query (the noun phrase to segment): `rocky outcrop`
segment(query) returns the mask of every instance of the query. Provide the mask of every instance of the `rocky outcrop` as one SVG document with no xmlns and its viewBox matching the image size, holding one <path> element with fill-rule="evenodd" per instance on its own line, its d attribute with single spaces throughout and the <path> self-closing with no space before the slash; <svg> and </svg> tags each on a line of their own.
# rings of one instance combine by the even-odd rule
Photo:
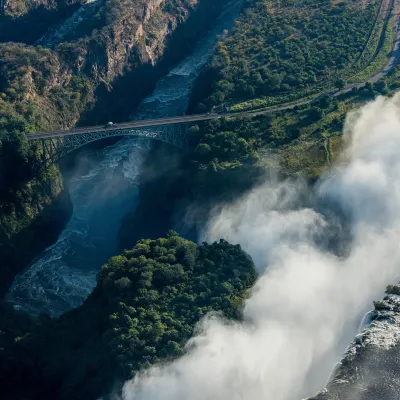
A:
<svg viewBox="0 0 400 400">
<path fill-rule="evenodd" d="M 4 11 L 6 15 L 15 16 L 13 17 L 24 15 L 28 13 L 37 8 L 42 7 L 46 9 L 51 9 L 53 10 L 69 6 L 81 2 L 81 0 L 4 0 Z"/>
<path fill-rule="evenodd" d="M 70 46 L 80 49 L 79 55 L 80 59 L 76 65 L 80 71 L 84 71 L 99 81 L 112 83 L 115 78 L 121 75 L 128 69 L 134 68 L 145 63 L 156 64 L 164 52 L 168 37 L 172 34 L 179 24 L 187 20 L 190 13 L 196 6 L 198 0 L 184 0 L 181 6 L 166 8 L 166 2 L 158 0 L 145 0 L 137 1 L 133 0 L 125 2 L 122 7 L 120 2 L 112 0 L 98 0 L 97 6 L 87 5 L 83 7 L 92 7 L 93 11 L 102 16 L 106 23 L 100 30 L 88 27 L 86 32 L 80 27 L 87 23 L 90 15 L 77 21 L 76 25 L 71 26 L 71 32 L 63 34 L 65 38 L 69 36 L 72 40 Z M 49 47 L 54 46 L 56 52 L 61 51 L 66 45 L 57 46 L 57 38 L 53 36 L 55 40 L 47 42 Z M 77 38 L 75 32 L 81 32 L 86 36 Z"/>
<path fill-rule="evenodd" d="M 163 0 L 129 0 L 122 2 L 118 0 L 98 0 L 81 6 L 74 14 L 52 29 L 33 46 L 10 43 L 0 44 L 0 63 L 3 73 L 0 79 L 0 99 L 7 104 L 33 102 L 45 117 L 37 128 L 66 128 L 74 126 L 87 104 L 95 102 L 95 90 L 101 85 L 111 90 L 115 80 L 127 73 L 143 65 L 155 66 L 164 53 L 168 37 L 172 34 L 179 24 L 185 21 L 196 6 L 198 0 L 184 0 L 175 6 L 167 6 Z"/>
<path fill-rule="evenodd" d="M 16 265 L 10 262 L 14 258 L 14 243 L 20 243 L 20 238 L 28 238 L 34 230 L 35 222 L 62 192 L 62 186 L 59 190 L 46 193 L 40 191 L 48 184 L 58 187 L 61 181 L 57 167 L 32 181 L 31 166 L 41 163 L 41 149 L 28 146 L 24 141 L 24 133 L 69 128 L 75 125 L 92 105 L 98 103 L 100 87 L 104 90 L 101 94 L 105 97 L 118 80 L 133 71 L 140 71 L 143 66 L 154 68 L 162 57 L 170 36 L 179 25 L 186 21 L 197 4 L 197 0 L 179 0 L 172 2 L 156 0 L 98 0 L 82 6 L 61 23 L 56 26 L 36 45 L 8 42 L 0 43 L 0 163 L 6 173 L 0 175 L 0 257 L 8 264 L 1 267 L 2 272 L 7 271 L 7 282 L 0 289 L 4 292 L 15 274 L 30 260 L 24 258 Z M 138 100 L 146 93 L 137 85 L 130 86 L 127 95 L 130 112 L 134 106 L 133 95 Z M 14 162 L 12 154 L 21 155 L 21 173 L 12 175 L 10 165 Z M 1 144 L 5 136 L 7 143 L 19 142 L 17 150 Z M 134 82 L 146 81 L 147 77 L 138 72 Z M 52 241 L 45 239 L 35 247 L 40 250 Z M 105 118 L 103 113 L 97 111 L 95 123 Z M 31 4 L 53 7 L 53 3 L 36 3 Z"/>
<path fill-rule="evenodd" d="M 366 325 L 350 345 L 336 369 L 330 382 L 318 395 L 307 400 L 398 400 L 400 391 L 400 286 L 388 286 L 385 299 L 375 302 L 375 309 L 367 315 Z"/>
</svg>

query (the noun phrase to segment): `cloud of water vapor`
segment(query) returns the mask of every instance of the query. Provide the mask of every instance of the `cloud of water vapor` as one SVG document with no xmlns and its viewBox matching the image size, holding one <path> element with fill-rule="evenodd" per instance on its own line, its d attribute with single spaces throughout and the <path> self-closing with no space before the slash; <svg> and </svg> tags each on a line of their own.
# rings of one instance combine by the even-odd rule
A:
<svg viewBox="0 0 400 400">
<path fill-rule="evenodd" d="M 210 220 L 204 237 L 209 241 L 224 238 L 233 243 L 239 243 L 253 258 L 261 275 L 246 303 L 243 323 L 228 322 L 214 317 L 203 320 L 200 333 L 190 341 L 186 356 L 169 364 L 157 366 L 137 375 L 134 380 L 125 384 L 123 400 L 293 400 L 312 395 L 324 386 L 334 365 L 355 333 L 361 316 L 372 304 L 372 300 L 380 297 L 386 285 L 399 279 L 400 273 L 400 106 L 400 96 L 390 99 L 379 98 L 348 117 L 344 131 L 347 147 L 343 162 L 320 180 L 312 194 L 314 208 L 301 207 L 298 203 L 307 189 L 303 182 L 267 182 L 233 204 L 227 205 Z M 332 219 L 317 210 L 322 210 L 327 203 L 342 211 L 350 225 L 350 238 L 345 255 L 337 254 L 323 245 L 325 237 L 332 234 Z"/>
</svg>

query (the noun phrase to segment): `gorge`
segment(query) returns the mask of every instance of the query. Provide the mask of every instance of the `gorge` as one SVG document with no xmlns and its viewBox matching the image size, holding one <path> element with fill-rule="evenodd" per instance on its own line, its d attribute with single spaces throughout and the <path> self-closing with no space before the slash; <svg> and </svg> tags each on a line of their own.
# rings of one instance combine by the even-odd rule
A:
<svg viewBox="0 0 400 400">
<path fill-rule="evenodd" d="M 150 143 L 127 138 L 105 148 L 99 161 L 84 176 L 79 176 L 79 167 L 68 185 L 73 208 L 73 215 L 56 243 L 50 247 L 29 266 L 25 272 L 17 277 L 6 298 L 21 309 L 34 314 L 46 313 L 52 316 L 57 316 L 81 304 L 94 288 L 99 267 L 117 252 L 118 231 L 122 220 L 126 213 L 134 208 L 137 196 L 137 180 L 143 159 L 148 151 Z M 207 61 L 212 53 L 219 35 L 232 24 L 239 11 L 241 4 L 239 0 L 228 4 L 213 28 L 196 46 L 193 54 L 176 66 L 166 77 L 159 81 L 153 93 L 143 101 L 132 117 L 139 119 L 180 115 L 184 114 L 188 104 L 191 88 L 201 68 Z"/>
<path fill-rule="evenodd" d="M 399 121 L 398 72 L 396 68 L 382 82 L 333 98 L 321 96 L 318 102 L 251 118 L 212 121 L 189 128 L 197 142 L 189 154 L 143 140 L 112 140 L 84 149 L 62 163 L 64 188 L 56 165 L 40 175 L 37 185 L 16 185 L 9 192 L 2 187 L 21 175 L 11 169 L 1 175 L 0 240 L 21 214 L 33 217 L 43 204 L 68 191 L 70 199 L 49 217 L 48 247 L 27 264 L 11 269 L 16 276 L 0 308 L 0 385 L 5 399 L 117 399 L 130 400 L 185 399 L 342 400 L 398 400 L 398 269 L 400 257 L 397 245 L 399 230 Z M 143 3 L 97 1 L 72 7 L 47 33 L 38 33 L 33 46 L 3 44 L 3 75 L 14 69 L 16 60 L 32 57 L 33 63 L 0 84 L 1 127 L 8 137 L 16 137 L 18 158 L 1 158 L 14 148 L 1 136 L 0 166 L 36 165 L 41 149 L 27 149 L 20 133 L 95 123 L 186 114 L 187 110 L 206 111 L 226 100 L 236 108 L 278 103 L 293 85 L 293 95 L 326 84 L 332 70 L 347 71 L 345 63 L 354 61 L 355 55 L 345 60 L 342 52 L 351 21 L 363 20 L 351 49 L 356 49 L 378 4 L 328 5 L 309 0 L 300 6 L 284 1 L 279 11 L 269 2 L 217 2 L 208 21 L 206 1 L 202 7 L 191 2 Z M 336 48 L 341 62 L 335 66 L 335 53 L 327 54 L 327 34 L 323 34 L 324 46 L 318 44 L 296 57 L 289 50 L 296 46 L 304 28 L 303 50 L 318 34 L 299 22 L 303 12 L 335 33 L 335 18 L 343 18 Z M 311 73 L 307 55 L 321 50 L 328 70 Z M 13 206 L 29 191 L 40 207 Z M 267 46 L 283 46 L 279 62 L 268 64 L 265 60 L 278 54 Z M 41 81 L 37 75 L 39 61 L 52 66 Z M 262 36 L 265 22 L 271 28 L 261 44 L 253 39 Z M 103 30 L 104 16 L 117 18 Z M 21 238 L 18 246 L 9 246 L 15 253 L 22 252 Z M 368 315 L 373 301 L 386 296 Z M 44 224 L 30 232 L 42 234 Z M 39 89 L 44 80 L 54 86 Z M 279 26 L 287 10 L 287 24 Z M 29 88 L 22 93 L 17 81 Z"/>
</svg>

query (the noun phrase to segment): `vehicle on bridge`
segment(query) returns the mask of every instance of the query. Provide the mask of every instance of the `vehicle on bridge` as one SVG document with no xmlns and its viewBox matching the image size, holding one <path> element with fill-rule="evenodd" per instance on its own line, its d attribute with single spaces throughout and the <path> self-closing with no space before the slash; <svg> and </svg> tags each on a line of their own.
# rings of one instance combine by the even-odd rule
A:
<svg viewBox="0 0 400 400">
<path fill-rule="evenodd" d="M 110 128 L 114 126 L 114 123 L 110 121 L 111 122 L 107 122 L 105 126 L 105 128 Z"/>
</svg>

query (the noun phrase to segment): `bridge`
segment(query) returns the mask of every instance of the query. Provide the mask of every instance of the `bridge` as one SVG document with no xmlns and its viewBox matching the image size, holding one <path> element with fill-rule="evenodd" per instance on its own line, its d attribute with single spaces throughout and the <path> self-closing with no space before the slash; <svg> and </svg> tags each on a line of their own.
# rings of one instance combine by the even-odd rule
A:
<svg viewBox="0 0 400 400">
<path fill-rule="evenodd" d="M 128 136 L 153 139 L 168 143 L 187 152 L 190 143 L 188 133 L 188 125 L 193 122 L 206 121 L 212 119 L 224 117 L 230 118 L 234 115 L 228 114 L 207 113 L 209 114 L 203 114 L 133 121 L 119 124 L 94 126 L 67 130 L 33 134 L 27 136 L 28 141 L 41 141 L 45 160 L 57 161 L 64 156 L 80 147 L 92 142 L 106 138 Z"/>
<path fill-rule="evenodd" d="M 190 142 L 188 134 L 188 127 L 190 123 L 222 118 L 251 117 L 291 109 L 299 106 L 316 103 L 325 95 L 336 97 L 349 92 L 355 88 L 359 89 L 365 86 L 366 82 L 356 84 L 348 84 L 343 89 L 327 90 L 310 99 L 300 100 L 293 103 L 289 103 L 256 111 L 249 111 L 234 113 L 211 113 L 154 119 L 134 121 L 109 126 L 103 125 L 68 130 L 34 134 L 27 136 L 28 141 L 42 141 L 44 160 L 54 162 L 72 151 L 89 143 L 108 137 L 131 136 L 155 139 L 175 146 L 183 150 L 188 150 Z M 400 29 L 397 29 L 390 57 L 386 66 L 370 79 L 371 82 L 377 82 L 389 73 L 398 63 L 400 59 Z"/>
<path fill-rule="evenodd" d="M 211 113 L 162 118 L 125 122 L 127 123 L 114 124 L 110 126 L 102 125 L 78 128 L 67 130 L 57 131 L 27 135 L 27 140 L 32 142 L 41 140 L 44 158 L 54 163 L 64 156 L 80 147 L 92 142 L 106 138 L 113 137 L 131 136 L 141 138 L 146 138 L 158 140 L 172 145 L 185 151 L 189 150 L 190 138 L 188 134 L 188 127 L 190 123 L 204 121 L 221 118 L 230 118 L 251 117 L 255 116 L 293 108 L 300 105 L 311 103 L 318 100 L 320 96 L 318 98 L 272 108 L 256 111 L 250 111 L 231 113 Z"/>
</svg>

